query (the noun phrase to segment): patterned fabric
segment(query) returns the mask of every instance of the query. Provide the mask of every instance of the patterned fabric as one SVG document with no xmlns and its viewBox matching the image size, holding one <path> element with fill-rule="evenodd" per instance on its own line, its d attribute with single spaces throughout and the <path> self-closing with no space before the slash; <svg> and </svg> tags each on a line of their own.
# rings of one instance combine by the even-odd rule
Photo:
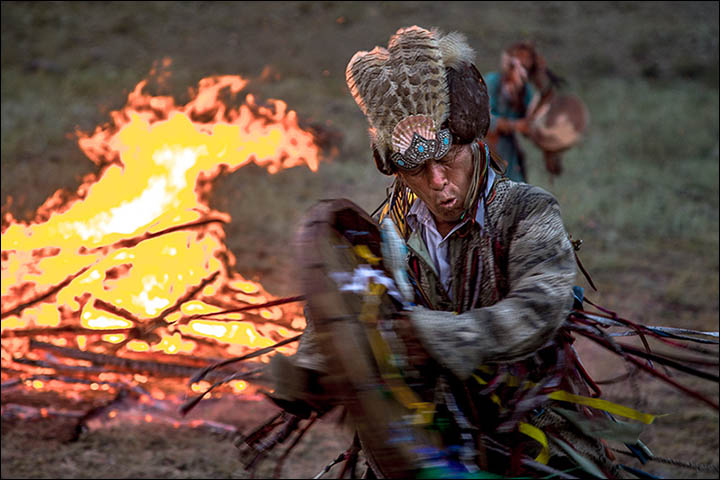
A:
<svg viewBox="0 0 720 480">
<path fill-rule="evenodd" d="M 418 232 L 411 232 L 407 244 L 411 250 L 410 267 L 418 283 L 430 302 L 429 309 L 445 311 L 441 313 L 420 309 L 412 314 L 414 325 L 425 346 L 436 359 L 463 380 L 468 378 L 474 368 L 486 362 L 507 362 L 521 359 L 533 353 L 548 340 L 565 319 L 572 305 L 572 287 L 576 270 L 573 250 L 563 225 L 558 204 L 552 196 L 540 188 L 502 178 L 496 182 L 494 196 L 488 203 L 484 229 L 475 222 L 469 223 L 452 237 L 449 244 L 450 262 L 453 267 L 454 302 L 420 252 Z"/>
</svg>

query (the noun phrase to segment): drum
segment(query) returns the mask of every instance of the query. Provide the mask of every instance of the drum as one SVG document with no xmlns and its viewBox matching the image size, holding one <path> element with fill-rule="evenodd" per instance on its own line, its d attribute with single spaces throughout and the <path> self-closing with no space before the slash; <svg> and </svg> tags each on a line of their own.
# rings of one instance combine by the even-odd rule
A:
<svg viewBox="0 0 720 480">
<path fill-rule="evenodd" d="M 389 478 L 409 478 L 428 473 L 431 462 L 443 453 L 442 437 L 433 422 L 434 404 L 423 400 L 423 393 L 409 386 L 406 380 L 407 369 L 402 348 L 392 330 L 392 320 L 400 315 L 403 305 L 382 257 L 382 234 L 377 222 L 350 200 L 323 200 L 310 210 L 301 223 L 296 239 L 298 249 L 299 281 L 307 302 L 308 322 L 312 322 L 313 331 L 320 349 L 329 360 L 330 375 L 341 380 L 334 396 L 347 408 L 351 421 L 356 428 L 364 451 L 373 469 L 379 476 Z"/>
<path fill-rule="evenodd" d="M 529 138 L 544 152 L 558 153 L 566 150 L 579 142 L 589 123 L 589 114 L 584 104 L 576 95 L 568 94 L 553 93 L 550 98 L 542 103 L 534 112 L 529 127 Z"/>
</svg>

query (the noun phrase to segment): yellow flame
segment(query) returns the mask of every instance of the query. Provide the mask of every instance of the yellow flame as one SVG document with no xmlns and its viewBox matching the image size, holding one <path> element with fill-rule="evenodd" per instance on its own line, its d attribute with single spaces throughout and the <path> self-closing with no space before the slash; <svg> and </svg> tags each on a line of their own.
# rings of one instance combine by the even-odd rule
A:
<svg viewBox="0 0 720 480">
<path fill-rule="evenodd" d="M 208 389 L 211 385 L 207 382 L 205 381 L 202 381 L 194 383 L 191 386 L 192 391 L 196 393 L 201 393 Z"/>
<path fill-rule="evenodd" d="M 86 310 L 82 315 L 81 324 L 85 327 L 91 329 L 121 329 L 133 327 L 133 322 L 109 314 L 94 312 L 95 311 Z"/>
<path fill-rule="evenodd" d="M 150 346 L 147 342 L 139 340 L 130 340 L 126 345 L 126 349 L 136 352 L 146 352 L 150 350 Z"/>
<path fill-rule="evenodd" d="M 247 382 L 240 380 L 241 381 L 236 381 L 230 382 L 230 384 L 233 389 L 235 393 L 241 393 L 247 389 Z"/>
<path fill-rule="evenodd" d="M 126 337 L 126 335 L 122 334 L 106 334 L 101 337 L 104 341 L 115 344 L 122 342 Z"/>
<path fill-rule="evenodd" d="M 161 351 L 168 354 L 191 353 L 196 345 L 192 340 L 184 340 L 179 333 L 175 333 L 172 335 L 163 337 L 159 343 L 151 347 L 151 351 Z"/>
<path fill-rule="evenodd" d="M 224 342 L 249 347 L 256 347 L 260 348 L 272 345 L 274 342 L 263 336 L 258 332 L 255 324 L 250 322 L 224 321 L 200 320 L 194 320 L 185 325 L 179 327 L 180 331 L 185 334 L 192 334 L 215 338 Z"/>
<path fill-rule="evenodd" d="M 235 288 L 240 290 L 246 294 L 251 294 L 259 292 L 259 286 L 253 282 L 247 281 L 236 281 L 234 282 L 230 282 L 230 287 Z"/>
</svg>

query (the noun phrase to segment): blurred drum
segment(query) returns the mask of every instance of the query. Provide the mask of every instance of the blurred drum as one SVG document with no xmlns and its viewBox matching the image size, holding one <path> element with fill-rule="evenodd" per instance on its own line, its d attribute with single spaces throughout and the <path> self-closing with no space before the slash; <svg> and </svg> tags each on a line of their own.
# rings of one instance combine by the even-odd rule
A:
<svg viewBox="0 0 720 480">
<path fill-rule="evenodd" d="M 369 463 L 380 478 L 440 478 L 459 478 L 469 470 L 454 460 L 454 449 L 445 443 L 440 430 L 445 424 L 433 401 L 434 393 L 406 377 L 412 366 L 406 363 L 407 356 L 392 329 L 392 321 L 403 309 L 383 255 L 381 230 L 375 220 L 348 199 L 322 200 L 308 212 L 302 221 L 297 237 L 300 284 L 307 301 L 308 321 L 312 324 L 316 341 L 326 357 L 330 359 L 328 375 L 334 379 L 335 391 L 329 392 L 335 403 L 347 408 Z"/>
<path fill-rule="evenodd" d="M 589 114 L 583 102 L 576 95 L 553 93 L 549 99 L 541 103 L 534 112 L 529 127 L 529 137 L 540 149 L 546 152 L 562 152 L 575 145 L 580 139 L 589 124 Z"/>
<path fill-rule="evenodd" d="M 562 171 L 561 153 L 578 143 L 589 123 L 589 114 L 583 102 L 576 96 L 571 94 L 560 94 L 552 91 L 549 95 L 541 100 L 538 106 L 534 108 L 530 118 L 528 137 L 543 151 L 543 157 L 547 171 L 552 175 L 560 175 Z"/>
</svg>

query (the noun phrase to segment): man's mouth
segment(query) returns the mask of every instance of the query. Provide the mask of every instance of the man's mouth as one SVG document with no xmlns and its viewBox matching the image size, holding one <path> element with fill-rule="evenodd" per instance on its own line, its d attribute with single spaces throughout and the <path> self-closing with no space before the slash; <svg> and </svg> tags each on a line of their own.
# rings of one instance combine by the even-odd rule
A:
<svg viewBox="0 0 720 480">
<path fill-rule="evenodd" d="M 455 197 L 444 200 L 439 203 L 439 205 L 443 208 L 444 208 L 448 209 L 454 207 L 457 201 Z"/>
</svg>

